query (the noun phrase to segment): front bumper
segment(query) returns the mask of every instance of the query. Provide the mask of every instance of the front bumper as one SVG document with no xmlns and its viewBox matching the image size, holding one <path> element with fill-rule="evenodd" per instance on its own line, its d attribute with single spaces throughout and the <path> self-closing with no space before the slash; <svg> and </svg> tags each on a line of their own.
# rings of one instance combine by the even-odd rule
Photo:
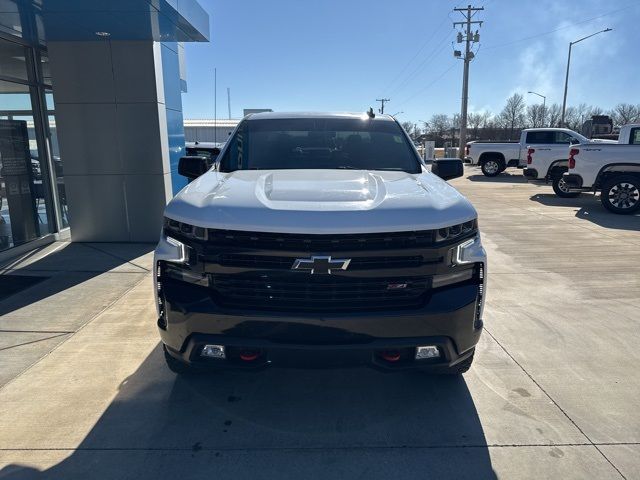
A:
<svg viewBox="0 0 640 480">
<path fill-rule="evenodd" d="M 523 175 L 529 179 L 533 180 L 538 179 L 538 173 L 536 169 L 528 168 L 528 167 L 524 169 L 523 174 Z"/>
<path fill-rule="evenodd" d="M 478 318 L 480 295 L 480 285 L 465 285 L 446 287 L 434 290 L 428 302 L 420 309 L 339 314 L 293 314 L 289 312 L 256 312 L 222 308 L 215 303 L 207 288 L 187 284 L 177 281 L 164 281 L 163 290 L 166 325 L 159 324 L 159 332 L 169 354 L 186 363 L 203 368 L 259 368 L 269 366 L 296 367 L 328 367 L 365 366 L 388 370 L 415 368 L 437 369 L 454 365 L 469 357 L 479 339 L 483 322 Z M 204 358 L 199 355 L 204 344 L 224 344 L 230 353 L 225 360 Z M 420 345 L 437 345 L 441 358 L 414 361 L 415 347 Z M 236 353 L 244 349 L 258 350 L 260 357 L 252 362 L 242 362 Z M 389 362 L 380 357 L 381 351 L 397 350 L 402 353 L 401 361 Z"/>
</svg>

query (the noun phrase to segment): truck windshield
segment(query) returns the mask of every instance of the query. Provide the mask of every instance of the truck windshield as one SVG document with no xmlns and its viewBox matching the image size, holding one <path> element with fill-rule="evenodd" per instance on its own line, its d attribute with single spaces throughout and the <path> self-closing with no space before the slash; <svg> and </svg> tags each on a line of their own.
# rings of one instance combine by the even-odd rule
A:
<svg viewBox="0 0 640 480">
<path fill-rule="evenodd" d="M 229 145 L 220 163 L 220 171 L 227 172 L 237 170 L 302 169 L 355 169 L 401 171 L 412 173 L 421 173 L 420 163 L 415 152 L 411 147 L 403 131 L 395 122 L 365 119 L 336 117 L 338 118 L 301 118 L 244 120 L 239 126 L 234 136 L 229 140 Z"/>
</svg>

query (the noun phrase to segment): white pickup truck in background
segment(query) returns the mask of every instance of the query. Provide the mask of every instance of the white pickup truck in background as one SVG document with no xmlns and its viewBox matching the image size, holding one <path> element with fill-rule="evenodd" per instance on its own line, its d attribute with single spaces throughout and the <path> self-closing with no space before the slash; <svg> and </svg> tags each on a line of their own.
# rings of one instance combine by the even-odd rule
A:
<svg viewBox="0 0 640 480">
<path fill-rule="evenodd" d="M 587 142 L 592 143 L 618 143 L 613 140 L 605 140 L 597 139 L 589 140 L 573 131 L 566 129 L 552 129 L 554 130 L 540 131 L 526 137 L 531 141 L 527 143 L 526 158 L 526 167 L 522 173 L 530 180 L 541 180 L 547 182 L 551 181 L 554 192 L 560 197 L 574 197 L 580 194 L 580 191 L 570 190 L 564 182 L 563 175 L 568 169 L 568 162 L 570 145 Z"/>
<path fill-rule="evenodd" d="M 640 210 L 640 124 L 629 124 L 621 128 L 618 142 L 614 144 L 589 142 L 575 145 L 570 149 L 568 161 L 568 172 L 562 176 L 566 187 L 573 191 L 601 191 L 601 201 L 604 207 L 613 212 L 620 214 L 629 214 Z"/>
<path fill-rule="evenodd" d="M 508 167 L 517 167 L 522 168 L 526 167 L 527 153 L 528 147 L 541 148 L 558 145 L 564 145 L 566 158 L 566 147 L 571 143 L 580 143 L 589 142 L 587 138 L 571 130 L 562 128 L 533 128 L 523 130 L 519 142 L 496 143 L 492 142 L 471 142 L 466 144 L 466 157 L 467 163 L 480 166 L 484 175 L 490 177 L 496 176 Z"/>
</svg>

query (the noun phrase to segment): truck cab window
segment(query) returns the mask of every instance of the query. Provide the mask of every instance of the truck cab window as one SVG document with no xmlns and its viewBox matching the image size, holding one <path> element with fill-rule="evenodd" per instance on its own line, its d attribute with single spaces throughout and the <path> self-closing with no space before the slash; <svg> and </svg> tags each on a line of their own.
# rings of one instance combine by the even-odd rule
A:
<svg viewBox="0 0 640 480">
<path fill-rule="evenodd" d="M 555 137 L 553 143 L 556 144 L 568 144 L 573 143 L 573 137 L 568 134 L 564 132 L 553 132 Z"/>
<path fill-rule="evenodd" d="M 553 133 L 555 132 L 545 131 L 533 131 L 527 133 L 526 144 L 548 144 L 555 143 Z"/>
</svg>

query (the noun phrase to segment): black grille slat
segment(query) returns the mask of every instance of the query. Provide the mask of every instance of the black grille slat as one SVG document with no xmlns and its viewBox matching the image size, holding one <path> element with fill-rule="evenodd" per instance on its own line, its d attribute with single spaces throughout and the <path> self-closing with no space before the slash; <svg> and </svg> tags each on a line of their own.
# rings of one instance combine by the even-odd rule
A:
<svg viewBox="0 0 640 480">
<path fill-rule="evenodd" d="M 361 234 L 337 234 L 333 235 L 311 234 L 284 234 L 264 232 L 249 232 L 226 230 L 208 229 L 207 245 L 228 246 L 236 248 L 248 248 L 323 251 L 374 249 L 402 249 L 429 246 L 433 245 L 435 240 L 435 232 L 430 230 L 422 231 Z"/>
<path fill-rule="evenodd" d="M 430 277 L 391 278 L 366 280 L 324 276 L 317 279 L 305 274 L 293 274 L 300 279 L 296 282 L 291 275 L 283 277 L 236 275 L 212 275 L 212 284 L 218 303 L 224 306 L 246 306 L 257 308 L 288 310 L 339 311 L 347 309 L 358 309 L 415 307 L 421 303 L 430 285 Z M 392 288 L 399 284 L 406 284 L 406 288 Z"/>
<path fill-rule="evenodd" d="M 276 269 L 289 270 L 298 257 L 258 255 L 254 255 L 241 253 L 221 254 L 218 261 L 221 266 L 228 267 L 263 269 Z M 419 255 L 411 256 L 391 256 L 369 257 L 358 257 L 352 258 L 349 267 L 350 270 L 363 270 L 393 268 L 416 268 L 425 265 L 439 264 L 443 259 L 440 257 L 433 259 L 426 259 Z"/>
</svg>

